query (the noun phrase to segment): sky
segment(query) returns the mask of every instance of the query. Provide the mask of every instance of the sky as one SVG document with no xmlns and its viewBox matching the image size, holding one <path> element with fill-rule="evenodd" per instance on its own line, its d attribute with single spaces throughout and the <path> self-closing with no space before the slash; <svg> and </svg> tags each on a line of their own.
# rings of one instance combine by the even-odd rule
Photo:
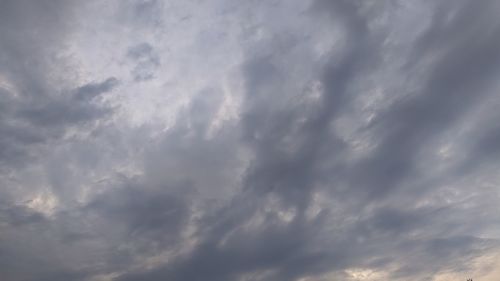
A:
<svg viewBox="0 0 500 281">
<path fill-rule="evenodd" d="M 500 280 L 500 43 L 500 1 L 436 0 L 163 0 L 0 0 L 0 280 L 5 281 L 409 281 Z"/>
</svg>

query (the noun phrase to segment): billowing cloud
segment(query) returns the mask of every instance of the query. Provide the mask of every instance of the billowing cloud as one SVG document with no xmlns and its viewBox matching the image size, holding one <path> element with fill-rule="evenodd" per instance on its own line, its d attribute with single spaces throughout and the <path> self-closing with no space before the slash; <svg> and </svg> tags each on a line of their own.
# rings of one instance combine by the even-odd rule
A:
<svg viewBox="0 0 500 281">
<path fill-rule="evenodd" d="M 238 3 L 226 0 L 194 1 L 91 1 L 2 1 L 0 5 L 0 274 L 6 281 L 57 280 L 113 281 L 166 280 L 314 281 L 333 280 L 448 280 L 471 277 L 494 281 L 500 246 L 499 185 L 499 119 L 500 21 L 496 15 L 500 7 L 495 1 L 366 1 L 328 0 L 256 2 Z"/>
</svg>

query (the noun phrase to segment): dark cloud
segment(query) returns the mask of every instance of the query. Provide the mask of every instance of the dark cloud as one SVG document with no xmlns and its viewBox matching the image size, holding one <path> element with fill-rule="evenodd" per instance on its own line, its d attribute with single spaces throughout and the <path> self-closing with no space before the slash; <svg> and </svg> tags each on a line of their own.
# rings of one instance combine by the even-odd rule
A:
<svg viewBox="0 0 500 281">
<path fill-rule="evenodd" d="M 138 1 L 130 1 L 130 5 L 127 5 L 127 7 L 130 11 L 132 17 L 137 23 L 147 25 L 154 25 L 152 26 L 159 25 L 163 21 L 161 13 L 161 9 L 163 5 L 161 1 L 153 0 L 142 0 Z"/>
<path fill-rule="evenodd" d="M 102 195 L 89 203 L 85 208 L 91 215 L 95 215 L 102 219 L 110 221 L 117 225 L 123 224 L 127 236 L 144 238 L 148 237 L 153 242 L 160 242 L 164 239 L 174 239 L 178 236 L 187 217 L 188 208 L 185 196 L 180 196 L 183 194 L 175 194 L 167 192 L 167 188 L 156 190 L 148 190 L 148 186 L 138 186 L 134 187 L 124 187 Z"/>
<path fill-rule="evenodd" d="M 87 84 L 78 88 L 75 93 L 75 99 L 79 101 L 89 101 L 102 94 L 111 91 L 118 83 L 117 78 L 111 77 L 102 82 L 98 83 L 93 83 Z"/>
<path fill-rule="evenodd" d="M 26 208 L 22 206 L 10 206 L 2 206 L 0 213 L 0 218 L 1 216 L 0 222 L 6 223 L 15 227 L 22 225 L 36 223 L 43 222 L 44 218 L 43 214 L 37 212 Z"/>
<path fill-rule="evenodd" d="M 250 222 L 257 213 L 258 203 L 238 203 L 238 205 L 230 205 L 218 211 L 202 222 L 202 231 L 200 235 L 202 239 L 194 250 L 181 258 L 177 261 L 164 267 L 150 272 L 130 274 L 117 280 L 155 280 L 163 278 L 174 280 L 200 280 L 216 278 L 222 280 L 232 280 L 240 278 L 241 274 L 252 272 L 256 273 L 270 270 L 270 273 L 262 275 L 263 280 L 287 280 L 300 277 L 307 273 L 316 274 L 327 270 L 325 261 L 332 255 L 327 252 L 310 249 L 307 241 L 316 237 L 316 228 L 322 223 L 321 219 L 306 223 L 301 219 L 295 219 L 289 224 L 284 224 L 275 213 L 269 212 L 262 214 L 262 222 L 254 229 L 247 230 L 243 225 Z"/>
<path fill-rule="evenodd" d="M 156 70 L 160 65 L 160 58 L 151 45 L 147 43 L 143 43 L 129 48 L 127 53 L 127 57 L 135 63 L 135 65 L 131 73 L 135 81 L 149 80 L 154 78 L 154 74 Z"/>
<path fill-rule="evenodd" d="M 364 161 L 360 162 L 352 171 L 355 184 L 371 188 L 374 194 L 385 194 L 410 177 L 416 177 L 415 162 L 416 155 L 431 141 L 459 122 L 478 103 L 488 94 L 487 88 L 498 70 L 497 36 L 485 36 L 475 39 L 478 33 L 473 28 L 488 29 L 493 33 L 498 32 L 500 27 L 494 19 L 488 20 L 475 16 L 475 13 L 487 14 L 495 5 L 492 1 L 481 5 L 470 5 L 465 3 L 457 9 L 456 13 L 447 27 L 441 26 L 440 22 L 444 16 L 436 15 L 437 23 L 433 23 L 418 40 L 416 46 L 426 46 L 417 49 L 406 66 L 412 74 L 427 58 L 434 57 L 428 65 L 424 65 L 426 72 L 423 76 L 422 86 L 404 100 L 397 103 L 386 112 L 382 112 L 374 121 L 375 130 L 379 132 L 380 141 L 377 150 Z M 439 7 L 438 11 L 447 10 L 446 6 Z M 437 3 L 442 5 L 447 3 Z"/>
<path fill-rule="evenodd" d="M 495 1 L 472 2 L 466 1 L 328 1 L 318 0 L 306 5 L 293 0 L 238 7 L 225 1 L 210 1 L 210 17 L 220 18 L 228 32 L 211 31 L 218 27 L 201 14 L 193 16 L 185 30 L 198 24 L 203 27 L 195 34 L 216 34 L 228 42 L 233 25 L 242 33 L 234 37 L 243 54 L 222 54 L 237 75 L 225 73 L 219 82 L 207 73 L 183 85 L 171 77 L 192 78 L 186 59 L 166 66 L 165 48 L 195 50 L 190 44 L 218 43 L 202 54 L 225 52 L 223 42 L 212 42 L 208 36 L 170 38 L 165 7 L 158 1 L 123 2 L 106 8 L 118 12 L 118 20 L 127 19 L 127 32 L 150 30 L 151 34 L 124 45 L 127 62 L 134 64 L 130 74 L 103 54 L 105 73 L 97 73 L 86 85 L 67 73 L 67 60 L 59 57 L 72 34 L 70 28 L 62 28 L 76 8 L 74 3 L 51 2 L 29 6 L 24 1 L 0 3 L 0 21 L 0 55 L 0 182 L 9 186 L 0 190 L 0 273 L 7 281 L 28 280 L 171 280 L 175 281 L 218 280 L 362 280 L 353 271 L 369 272 L 393 280 L 435 280 L 441 273 L 475 271 L 475 261 L 498 250 L 498 178 L 493 171 L 498 169 L 499 138 L 497 105 L 500 25 Z M 176 84 L 162 95 L 182 103 L 168 121 L 152 119 L 139 125 L 127 119 L 129 89 L 141 91 L 141 97 L 164 101 L 148 92 L 159 85 Z M 201 71 L 227 69 L 219 65 L 202 66 L 211 60 L 197 62 Z M 148 114 L 148 106 L 138 103 L 132 117 Z M 46 36 L 39 31 L 20 37 L 19 33 L 40 25 Z M 202 4 L 187 1 L 181 12 Z M 102 34 L 112 36 L 110 30 L 103 28 Z M 134 81 L 121 78 L 131 74 Z"/>
<path fill-rule="evenodd" d="M 0 152 L 0 161 L 3 165 L 14 164 L 30 155 L 32 148 L 49 143 L 63 137 L 66 131 L 72 127 L 85 125 L 108 116 L 112 109 L 97 102 L 92 102 L 91 99 L 100 94 L 111 90 L 116 83 L 116 79 L 111 78 L 101 83 L 85 85 L 76 89 L 74 94 L 69 92 L 42 98 L 25 98 L 14 96 L 23 94 L 6 91 L 3 100 L 4 109 L 0 122 L 0 141 L 1 145 Z"/>
<path fill-rule="evenodd" d="M 382 257 L 384 249 L 399 255 L 401 269 L 394 273 L 394 278 L 436 273 L 448 264 L 443 262 L 436 266 L 424 261 L 404 260 L 404 251 L 415 252 L 423 251 L 422 256 L 447 256 L 446 260 L 457 270 L 466 265 L 466 260 L 478 245 L 473 238 L 449 237 L 415 241 L 407 240 L 410 233 L 425 225 L 437 226 L 433 209 L 419 211 L 403 208 L 390 210 L 382 208 L 362 222 L 370 227 L 355 227 L 337 238 L 333 232 L 333 248 L 328 248 L 328 241 L 322 241 L 329 250 L 308 254 L 308 248 L 315 244 L 315 236 L 310 233 L 302 235 L 300 229 L 322 228 L 301 218 L 321 177 L 334 179 L 337 171 L 340 185 L 344 177 L 349 188 L 343 196 L 357 196 L 360 211 L 375 200 L 382 200 L 394 189 L 406 189 L 418 176 L 416 169 L 416 156 L 423 147 L 454 123 L 481 99 L 479 95 L 471 93 L 471 89 L 485 84 L 486 74 L 496 74 L 496 60 L 482 61 L 480 57 L 494 58 L 497 54 L 495 45 L 489 40 L 496 40 L 495 36 L 472 40 L 462 33 L 459 38 L 446 38 L 447 30 L 440 34 L 434 34 L 439 28 L 433 24 L 417 41 L 417 45 L 436 46 L 424 51 L 423 47 L 413 51 L 418 53 L 405 66 L 409 74 L 414 73 L 428 57 L 433 56 L 438 45 L 442 54 L 426 65 L 421 88 L 404 100 L 399 101 L 375 118 L 369 129 L 375 132 L 377 146 L 371 154 L 350 166 L 340 162 L 325 170 L 320 169 L 329 158 L 343 157 L 346 147 L 339 137 L 329 131 L 329 126 L 353 100 L 349 85 L 378 65 L 383 39 L 371 34 L 360 2 L 331 1 L 323 4 L 332 11 L 335 23 L 340 23 L 346 34 L 345 50 L 339 59 L 328 64 L 323 76 L 324 92 L 314 109 L 308 112 L 307 107 L 279 107 L 278 102 L 286 104 L 288 96 L 281 85 L 286 82 L 286 71 L 273 63 L 274 57 L 252 60 L 246 68 L 248 96 L 244 103 L 249 105 L 242 121 L 245 139 L 250 146 L 255 157 L 246 177 L 245 185 L 251 193 L 234 200 L 250 201 L 254 190 L 262 199 L 271 194 L 283 200 L 285 206 L 295 206 L 298 213 L 284 232 L 270 230 L 272 235 L 265 230 L 274 228 L 262 223 L 256 233 L 239 230 L 263 207 L 258 204 L 241 210 L 239 204 L 224 211 L 242 215 L 221 224 L 214 237 L 223 237 L 225 233 L 237 233 L 238 240 L 223 243 L 218 239 L 202 243 L 185 261 L 148 274 L 141 274 L 122 280 L 155 280 L 163 278 L 178 280 L 222 279 L 233 280 L 246 273 L 271 271 L 269 280 L 290 280 L 322 273 L 328 269 L 356 266 L 356 261 L 362 264 L 367 253 L 362 249 L 374 247 L 347 237 L 358 237 L 375 243 L 390 239 L 372 250 Z M 470 16 L 468 5 L 459 6 L 453 28 L 462 29 L 457 22 L 465 22 L 469 25 L 482 27 L 483 19 Z M 277 93 L 282 94 L 276 104 L 270 103 L 267 97 Z M 478 66 L 484 74 L 471 75 L 470 68 Z M 485 3 L 480 14 L 493 9 Z M 286 150 L 286 138 L 291 139 L 291 150 Z M 259 241 L 254 245 L 247 239 L 247 235 Z M 238 251 L 226 253 L 226 248 L 242 249 Z M 396 238 L 392 246 L 386 243 Z M 472 17 L 481 23 L 471 22 Z M 341 243 L 351 245 L 347 249 Z M 263 274 L 258 280 L 266 280 Z M 476 7 L 470 13 L 478 12 Z M 297 130 L 296 136 L 289 136 Z"/>
<path fill-rule="evenodd" d="M 0 76 L 1 83 L 0 87 L 2 112 L 0 118 L 0 166 L 12 165 L 34 153 L 33 148 L 61 137 L 69 127 L 84 124 L 104 117 L 111 109 L 98 103 L 91 103 L 90 100 L 99 94 L 110 91 L 118 82 L 114 77 L 98 84 L 88 84 L 73 90 L 66 90 L 65 86 L 56 84 L 53 77 L 59 75 L 59 71 L 64 71 L 64 61 L 54 58 L 54 53 L 62 50 L 65 38 L 65 29 L 66 23 L 74 8 L 71 4 L 60 1 L 50 1 L 43 3 L 31 3 L 31 1 L 4 1 L 1 5 L 2 12 L 0 34 L 1 39 L 0 48 L 0 59 L 1 63 Z"/>
</svg>

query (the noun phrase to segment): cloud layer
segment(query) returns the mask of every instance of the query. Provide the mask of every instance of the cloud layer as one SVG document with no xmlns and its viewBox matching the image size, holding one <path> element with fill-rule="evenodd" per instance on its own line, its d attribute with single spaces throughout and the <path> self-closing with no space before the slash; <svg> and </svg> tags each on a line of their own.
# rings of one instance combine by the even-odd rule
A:
<svg viewBox="0 0 500 281">
<path fill-rule="evenodd" d="M 469 277 L 497 280 L 500 244 L 499 185 L 500 134 L 499 115 L 500 34 L 499 3 L 495 1 L 364 1 L 334 0 L 238 2 L 226 0 L 194 1 L 8 1 L 0 1 L 0 277 L 7 281 L 62 280 L 111 281 L 196 280 L 282 281 L 371 280 L 452 280 Z"/>
</svg>

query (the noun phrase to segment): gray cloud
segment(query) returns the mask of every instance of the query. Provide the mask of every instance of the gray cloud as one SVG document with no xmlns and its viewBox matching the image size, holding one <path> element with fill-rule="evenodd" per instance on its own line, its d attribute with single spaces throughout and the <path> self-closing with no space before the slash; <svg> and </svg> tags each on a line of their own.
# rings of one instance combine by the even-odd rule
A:
<svg viewBox="0 0 500 281">
<path fill-rule="evenodd" d="M 118 83 L 117 79 L 113 77 L 111 77 L 102 82 L 98 83 L 93 83 L 87 84 L 78 88 L 77 89 L 75 95 L 75 99 L 79 101 L 86 101 L 91 100 L 100 95 L 101 94 L 111 91 Z"/>
<path fill-rule="evenodd" d="M 0 139 L 1 146 L 0 163 L 4 165 L 11 165 L 30 157 L 33 148 L 48 144 L 63 137 L 67 130 L 76 126 L 81 127 L 108 116 L 113 109 L 91 101 L 92 97 L 112 89 L 115 79 L 110 78 L 104 82 L 97 84 L 87 84 L 76 89 L 74 94 L 64 92 L 54 96 L 31 98 L 24 98 L 16 97 L 16 93 L 4 91 L 3 104 L 5 106 L 0 123 L 0 129 L 2 133 Z"/>
<path fill-rule="evenodd" d="M 500 23 L 495 14 L 499 7 L 495 1 L 474 2 L 464 1 L 382 1 L 375 3 L 359 1 L 283 1 L 239 6 L 222 0 L 165 4 L 152 1 L 110 3 L 104 9 L 97 0 L 79 10 L 74 2 L 29 5 L 24 2 L 3 2 L 0 32 L 0 148 L 0 233 L 0 273 L 7 281 L 28 280 L 191 280 L 381 280 L 434 280 L 446 273 L 480 273 L 481 260 L 497 252 L 500 246 L 497 209 L 498 199 L 498 88 Z M 95 34 L 86 13 L 94 8 L 114 16 L 99 24 L 98 37 L 114 41 L 126 40 L 123 53 L 133 69 L 126 69 L 106 47 L 66 47 L 83 34 Z M 177 27 L 169 29 L 171 11 L 192 14 L 182 36 L 177 36 Z M 45 29 L 37 33 L 18 34 L 39 25 Z M 126 32 L 144 34 L 139 41 L 122 39 L 133 35 Z M 80 23 L 63 28 L 73 15 Z M 148 115 L 152 104 L 162 109 Z M 215 45 L 199 46 L 206 39 Z M 140 124 L 143 115 L 154 116 Z M 177 102 L 179 107 L 166 107 Z"/>
<path fill-rule="evenodd" d="M 0 123 L 1 134 L 0 139 L 0 165 L 13 164 L 26 157 L 31 153 L 32 148 L 38 145 L 47 143 L 62 136 L 68 127 L 85 124 L 103 117 L 111 110 L 102 105 L 88 102 L 93 98 L 101 93 L 110 91 L 116 85 L 116 79 L 111 78 L 100 84 L 89 84 L 81 86 L 74 90 L 66 90 L 66 85 L 57 85 L 54 78 L 61 69 L 53 69 L 52 65 L 64 66 L 64 61 L 52 58 L 54 53 L 62 50 L 63 41 L 65 37 L 64 24 L 75 7 L 58 1 L 51 1 L 44 3 L 35 3 L 12 1 L 4 1 L 2 5 L 2 27 L 0 31 L 2 42 L 0 49 L 1 64 L 0 77 L 2 84 L 0 88 L 2 113 Z"/>
<path fill-rule="evenodd" d="M 2 218 L 2 222 L 9 224 L 7 225 L 17 226 L 41 222 L 44 220 L 43 214 L 38 213 L 28 209 L 21 206 L 12 206 L 6 205 L 8 206 L 2 206 L 1 214 Z"/>
<path fill-rule="evenodd" d="M 154 78 L 154 73 L 156 69 L 160 66 L 160 59 L 158 53 L 157 55 L 152 46 L 146 43 L 141 44 L 137 45 L 130 48 L 127 53 L 127 57 L 132 60 L 136 64 L 132 71 L 132 75 L 136 81 L 149 80 Z"/>
</svg>

